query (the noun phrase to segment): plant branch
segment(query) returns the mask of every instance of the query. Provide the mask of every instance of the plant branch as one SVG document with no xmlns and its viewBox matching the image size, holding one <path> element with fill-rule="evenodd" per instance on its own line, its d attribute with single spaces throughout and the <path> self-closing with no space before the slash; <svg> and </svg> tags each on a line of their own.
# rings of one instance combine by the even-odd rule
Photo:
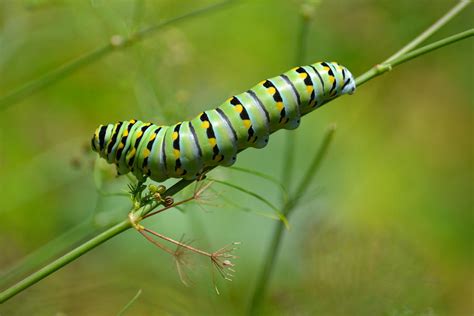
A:
<svg viewBox="0 0 474 316">
<path fill-rule="evenodd" d="M 127 219 L 102 233 L 81 245 L 32 274 L 6 290 L 0 293 L 0 304 L 27 288 L 76 259 L 80 256 L 96 247 L 109 239 L 131 227 L 131 224 Z"/>
<path fill-rule="evenodd" d="M 131 222 L 127 219 L 110 228 L 61 257 L 7 289 L 0 293 L 0 304 L 54 272 L 106 241 L 132 227 Z M 474 35 L 474 28 L 426 46 L 399 57 L 390 64 L 385 64 L 377 66 L 355 79 L 359 86 L 368 81 L 391 69 L 390 68 L 439 48 Z M 272 259 L 265 264 L 270 266 L 265 273 L 269 275 L 265 279 L 269 277 L 274 260 L 276 256 L 283 230 L 281 232 L 277 229 L 274 235 L 272 248 L 276 249 L 270 252 L 271 255 L 267 256 Z M 174 185 L 165 192 L 165 196 L 173 196 L 195 181 L 189 180 L 181 180 Z M 149 213 L 154 208 L 151 208 L 142 215 Z M 320 164 L 313 161 L 311 166 Z M 285 209 L 283 214 L 291 212 Z M 314 161 L 322 160 L 322 156 Z M 294 199 L 288 203 L 295 203 Z M 277 227 L 281 227 L 280 223 Z"/>
<path fill-rule="evenodd" d="M 388 63 L 384 63 L 374 66 L 373 68 L 356 78 L 356 83 L 357 87 L 374 78 L 381 75 L 386 72 L 392 70 L 392 68 L 408 61 L 415 58 L 440 48 L 464 39 L 465 39 L 474 35 L 474 28 L 466 31 L 451 36 L 420 48 L 403 55 L 394 59 Z"/>
<path fill-rule="evenodd" d="M 109 43 L 103 45 L 47 73 L 42 76 L 27 83 L 4 96 L 0 97 L 0 109 L 4 109 L 13 104 L 50 85 L 86 66 L 98 60 L 116 50 L 122 49 L 131 46 L 141 40 L 162 28 L 182 21 L 191 18 L 219 9 L 235 0 L 227 0 L 222 2 L 199 9 L 164 21 L 136 32 L 125 38 L 119 35 L 112 36 Z"/>
<path fill-rule="evenodd" d="M 425 31 L 381 64 L 374 67 L 356 79 L 356 85 L 359 86 L 368 81 L 390 70 L 396 66 L 407 61 L 437 49 L 473 35 L 472 29 L 444 39 L 416 50 L 410 51 L 415 47 L 430 36 L 444 25 L 467 6 L 471 1 L 461 0 L 455 7 L 448 12 Z M 256 287 L 250 303 L 249 312 L 250 315 L 257 315 L 265 295 L 268 284 L 283 236 L 284 229 L 282 223 L 277 223 L 275 229 L 271 242 L 270 247 L 264 260 L 263 266 L 256 283 Z M 301 181 L 296 192 L 296 196 L 290 199 L 284 206 L 282 213 L 288 218 L 295 208 L 310 184 L 313 181 L 314 175 L 319 168 L 322 160 L 326 153 L 333 136 L 334 128 L 328 132 L 318 153 L 315 157 L 305 177 Z M 289 182 L 292 174 L 293 160 L 287 158 L 285 162 L 287 169 L 282 173 L 287 176 L 286 181 Z M 293 154 L 294 147 L 291 136 L 287 136 L 287 157 Z"/>
<path fill-rule="evenodd" d="M 418 36 L 407 44 L 407 45 L 403 47 L 393 55 L 382 63 L 389 63 L 413 49 L 437 31 L 446 24 L 458 14 L 466 7 L 470 4 L 471 0 L 460 0 L 454 7 Z"/>
<path fill-rule="evenodd" d="M 138 291 L 130 301 L 121 309 L 117 315 L 118 316 L 122 316 L 135 302 L 140 296 L 142 292 L 142 291 L 140 288 Z"/>
<path fill-rule="evenodd" d="M 256 287 L 250 304 L 249 313 L 251 315 L 258 315 L 261 304 L 265 295 L 268 283 L 279 248 L 283 237 L 284 227 L 283 223 L 279 222 L 276 225 L 270 246 L 264 260 L 263 266 L 256 283 Z M 288 201 L 283 207 L 282 213 L 288 218 L 297 205 L 300 200 L 306 192 L 320 167 L 323 160 L 327 153 L 335 132 L 335 127 L 331 126 L 326 133 L 322 143 L 307 171 L 304 178 L 301 181 L 293 198 Z"/>
<path fill-rule="evenodd" d="M 302 64 L 304 59 L 306 50 L 309 26 L 311 21 L 312 15 L 309 11 L 310 8 L 306 7 L 305 4 L 302 4 L 300 15 L 300 26 L 298 35 L 298 39 L 296 53 L 295 64 L 298 65 Z M 285 186 L 287 190 L 291 189 L 291 183 L 293 178 L 294 164 L 295 140 L 295 135 L 287 130 L 286 135 L 286 142 L 284 154 L 282 175 L 282 179 L 286 182 Z"/>
<path fill-rule="evenodd" d="M 131 222 L 127 219 L 110 228 L 59 258 L 7 289 L 0 293 L 0 304 L 41 280 L 84 254 L 108 240 L 132 227 Z M 189 180 L 182 180 L 177 183 L 168 189 L 165 193 L 166 196 L 172 196 L 179 192 L 193 182 Z M 152 210 L 150 209 L 145 214 Z"/>
</svg>

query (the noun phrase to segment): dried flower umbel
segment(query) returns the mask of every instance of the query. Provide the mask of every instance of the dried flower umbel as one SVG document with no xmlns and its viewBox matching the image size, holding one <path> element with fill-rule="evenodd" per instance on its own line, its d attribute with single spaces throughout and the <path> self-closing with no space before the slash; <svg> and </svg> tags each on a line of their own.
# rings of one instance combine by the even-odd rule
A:
<svg viewBox="0 0 474 316">
<path fill-rule="evenodd" d="M 237 258 L 233 253 L 238 247 L 239 242 L 234 242 L 213 252 L 204 251 L 195 247 L 191 246 L 191 241 L 176 240 L 149 229 L 140 224 L 142 220 L 160 213 L 164 211 L 192 201 L 201 201 L 204 193 L 211 185 L 212 181 L 207 182 L 199 181 L 196 185 L 193 195 L 190 197 L 177 202 L 174 201 L 173 197 L 164 195 L 167 189 L 163 186 L 149 185 L 146 193 L 146 187 L 142 182 L 135 185 L 129 185 L 130 195 L 134 206 L 133 210 L 129 213 L 129 220 L 134 228 L 149 241 L 159 248 L 173 256 L 181 280 L 185 285 L 189 285 L 189 279 L 184 271 L 183 267 L 189 266 L 188 251 L 207 257 L 213 266 L 225 280 L 231 281 L 235 273 L 233 260 Z M 176 250 L 172 250 L 156 240 L 154 237 L 164 240 L 177 246 Z M 154 211 L 151 211 L 159 205 L 164 206 Z M 219 292 L 216 286 L 217 294 Z"/>
</svg>

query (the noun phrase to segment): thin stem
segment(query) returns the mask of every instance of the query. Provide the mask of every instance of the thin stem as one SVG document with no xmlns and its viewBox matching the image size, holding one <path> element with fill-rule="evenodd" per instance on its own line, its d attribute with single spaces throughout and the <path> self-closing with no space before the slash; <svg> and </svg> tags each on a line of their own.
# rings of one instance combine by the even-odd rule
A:
<svg viewBox="0 0 474 316">
<path fill-rule="evenodd" d="M 14 285 L 0 293 L 0 303 L 2 303 L 64 266 L 106 241 L 132 227 L 133 226 L 128 219 L 108 229 L 102 233 L 74 249 L 58 259 Z M 383 72 L 388 71 L 391 67 L 395 66 L 439 48 L 474 35 L 474 28 L 426 46 L 402 56 L 393 61 L 391 65 L 386 65 L 382 68 Z M 265 266 L 269 270 L 264 272 L 268 274 L 267 279 L 273 266 L 274 261 L 282 233 L 277 230 L 274 234 L 272 244 L 276 251 L 269 252 L 269 256 L 266 256 L 272 260 L 265 262 Z M 194 182 L 193 180 L 181 180 L 170 188 L 165 194 L 165 196 L 173 196 L 182 190 L 190 184 Z M 356 82 L 360 85 L 380 75 L 381 70 L 375 67 L 357 78 Z M 153 210 L 153 208 L 145 211 L 143 215 L 145 215 Z M 258 284 L 266 284 L 267 280 Z M 252 304 L 252 306 L 257 306 L 257 304 Z M 156 204 L 155 208 L 160 204 Z"/>
<path fill-rule="evenodd" d="M 0 109 L 4 109 L 26 97 L 50 85 L 71 74 L 77 70 L 86 66 L 108 54 L 113 51 L 113 46 L 110 44 L 106 44 L 71 61 L 47 73 L 42 76 L 27 83 L 0 98 Z"/>
<path fill-rule="evenodd" d="M 142 219 L 144 219 L 152 216 L 162 212 L 171 208 L 173 208 L 188 202 L 195 199 L 195 195 L 191 197 L 178 202 L 171 204 L 173 205 L 166 206 L 156 211 L 147 213 L 147 214 L 142 216 Z M 159 203 L 158 205 L 160 205 Z"/>
<path fill-rule="evenodd" d="M 394 54 L 382 63 L 389 63 L 413 49 L 428 38 L 446 24 L 458 14 L 466 7 L 470 4 L 471 0 L 460 0 L 456 5 L 427 29 Z"/>
<path fill-rule="evenodd" d="M 234 1 L 232 0 L 227 0 L 222 2 L 199 9 L 164 21 L 155 25 L 143 29 L 132 34 L 126 38 L 116 35 L 112 36 L 110 42 L 97 48 L 90 52 L 47 73 L 42 76 L 27 83 L 4 96 L 0 97 L 0 109 L 3 109 L 58 81 L 63 78 L 70 75 L 76 71 L 98 60 L 114 51 L 128 47 L 134 44 L 162 28 L 166 26 L 180 22 L 184 20 L 198 16 L 223 7 Z"/>
<path fill-rule="evenodd" d="M 65 249 L 70 249 L 71 240 L 83 240 L 84 236 L 89 235 L 94 232 L 97 233 L 97 231 L 91 227 L 92 215 L 85 220 L 39 248 L 34 251 L 23 258 L 18 262 L 0 275 L 0 286 L 5 286 L 15 280 L 29 272 L 42 266 L 64 252 Z"/>
<path fill-rule="evenodd" d="M 284 230 L 284 224 L 280 222 L 276 224 L 271 243 L 264 260 L 263 266 L 256 283 L 256 287 L 250 304 L 249 315 L 258 315 L 261 304 L 265 295 L 271 273 L 273 269 L 274 263 L 279 250 Z M 295 208 L 301 198 L 307 190 L 311 182 L 320 168 L 322 162 L 328 151 L 329 146 L 333 138 L 335 129 L 334 127 L 330 127 L 325 136 L 322 143 L 306 173 L 306 175 L 300 183 L 297 190 L 294 198 L 289 201 L 284 205 L 282 213 L 288 217 Z"/>
<path fill-rule="evenodd" d="M 438 41 L 420 48 L 412 51 L 408 53 L 393 60 L 390 64 L 393 67 L 415 58 L 422 55 L 435 50 L 453 43 L 464 39 L 470 37 L 474 35 L 474 27 L 472 29 L 459 33 Z"/>
<path fill-rule="evenodd" d="M 104 242 L 125 231 L 132 227 L 131 222 L 127 219 L 110 228 L 64 255 L 17 283 L 0 293 L 0 304 L 4 302 L 29 287 L 81 256 Z M 166 191 L 165 196 L 172 196 L 179 192 L 194 181 L 189 180 L 181 180 Z"/>
<path fill-rule="evenodd" d="M 390 70 L 395 66 L 439 48 L 474 35 L 474 30 L 469 30 L 428 45 L 401 56 L 395 59 L 390 63 L 379 65 L 376 66 L 356 79 L 357 86 L 358 86 Z M 250 315 L 256 315 L 264 297 L 273 266 L 283 237 L 283 224 L 277 223 L 272 239 L 270 247 L 265 258 L 262 270 L 257 281 L 257 285 L 251 302 L 249 311 Z M 288 202 L 283 209 L 283 214 L 288 218 L 293 211 L 303 195 L 312 181 L 315 173 L 318 169 L 326 153 L 333 136 L 334 129 L 330 129 L 327 134 L 320 149 L 314 159 L 308 171 L 298 187 L 296 194 L 299 194 Z"/>
<path fill-rule="evenodd" d="M 168 253 L 172 255 L 174 255 L 174 251 L 173 251 L 165 246 L 159 243 L 151 237 L 147 235 L 145 231 L 143 229 L 139 229 L 138 232 L 143 236 L 150 242 L 162 250 L 163 250 Z"/>
<path fill-rule="evenodd" d="M 284 215 L 289 216 L 290 214 L 295 208 L 301 199 L 310 187 L 310 185 L 313 181 L 322 164 L 322 162 L 326 156 L 329 150 L 329 147 L 333 140 L 336 128 L 334 124 L 328 128 L 319 149 L 313 159 L 304 177 L 299 184 L 294 194 L 292 194 L 293 199 L 288 202 L 286 214 L 285 212 Z"/>
<path fill-rule="evenodd" d="M 451 44 L 461 40 L 465 39 L 474 35 L 474 28 L 466 31 L 456 34 L 441 40 L 412 51 L 393 60 L 389 63 L 383 63 L 375 66 L 368 71 L 356 78 L 356 84 L 358 87 L 370 80 L 390 70 L 394 67 L 415 58 L 440 48 Z"/>
<path fill-rule="evenodd" d="M 250 190 L 248 190 L 240 186 L 227 182 L 221 180 L 213 179 L 214 182 L 222 184 L 230 187 L 240 191 L 253 197 L 257 199 L 262 202 L 268 206 L 275 212 L 282 223 L 289 229 L 289 225 L 287 220 L 285 216 L 280 212 L 278 208 L 274 205 L 267 199 L 261 196 Z"/>
<path fill-rule="evenodd" d="M 0 304 L 27 288 L 31 286 L 52 273 L 71 262 L 80 256 L 120 233 L 130 228 L 132 224 L 127 220 L 125 220 L 102 233 L 81 245 L 32 274 L 6 290 L 0 293 Z"/>
<path fill-rule="evenodd" d="M 127 309 L 129 309 L 132 304 L 138 299 L 142 292 L 142 291 L 140 288 L 137 293 L 134 296 L 121 310 L 117 315 L 118 316 L 123 316 Z"/>
<path fill-rule="evenodd" d="M 210 258 L 214 256 L 212 254 L 193 247 L 184 243 L 180 242 L 161 234 L 143 227 L 143 229 L 142 230 L 149 233 L 154 235 L 162 239 L 175 244 L 179 246 L 187 249 L 196 253 L 206 256 Z"/>
<path fill-rule="evenodd" d="M 296 146 L 295 145 L 296 140 L 294 134 L 287 131 L 286 134 L 286 140 L 283 163 L 282 178 L 285 183 L 285 187 L 289 190 L 291 189 L 294 167 L 294 154 Z M 309 26 L 311 21 L 311 15 L 307 14 L 304 10 L 304 6 L 303 4 L 300 14 L 300 28 L 299 30 L 295 61 L 295 65 L 299 65 L 302 64 L 304 59 L 306 50 Z"/>
</svg>

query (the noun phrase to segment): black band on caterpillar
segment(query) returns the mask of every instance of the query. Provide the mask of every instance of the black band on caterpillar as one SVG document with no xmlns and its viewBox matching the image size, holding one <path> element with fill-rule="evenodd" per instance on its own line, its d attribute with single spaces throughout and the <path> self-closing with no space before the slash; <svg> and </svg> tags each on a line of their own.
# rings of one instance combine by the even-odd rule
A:
<svg viewBox="0 0 474 316">
<path fill-rule="evenodd" d="M 279 76 L 265 80 L 243 93 L 232 97 L 215 109 L 206 111 L 189 121 L 181 122 L 171 126 L 160 126 L 135 120 L 125 121 L 107 125 L 102 125 L 97 128 L 91 142 L 92 149 L 109 162 L 117 165 L 118 175 L 132 171 L 139 180 L 146 176 L 156 181 L 163 181 L 169 178 L 197 179 L 206 168 L 218 165 L 230 166 L 235 162 L 237 153 L 249 147 L 261 148 L 266 145 L 270 134 L 280 129 L 294 129 L 299 125 L 301 117 L 340 95 L 351 94 L 355 91 L 355 81 L 351 73 L 344 67 L 334 62 L 321 62 L 306 66 L 297 67 Z"/>
</svg>

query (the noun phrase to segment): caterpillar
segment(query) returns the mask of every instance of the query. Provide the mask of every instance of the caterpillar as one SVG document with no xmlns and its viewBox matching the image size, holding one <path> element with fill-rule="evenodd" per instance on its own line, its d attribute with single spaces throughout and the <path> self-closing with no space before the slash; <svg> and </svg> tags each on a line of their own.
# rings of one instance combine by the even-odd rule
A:
<svg viewBox="0 0 474 316">
<path fill-rule="evenodd" d="M 150 178 L 156 181 L 161 182 L 169 178 L 181 178 L 191 180 L 198 178 L 208 168 L 219 165 L 228 166 L 235 164 L 237 153 L 249 147 L 262 148 L 267 145 L 270 134 L 280 129 L 294 129 L 299 126 L 301 117 L 343 94 L 352 94 L 356 87 L 354 78 L 348 69 L 335 62 L 319 62 L 306 66 L 296 67 L 280 75 L 263 81 L 243 93 L 231 97 L 217 108 L 205 111 L 189 121 L 180 122 L 170 126 L 161 126 L 136 120 L 123 121 L 115 124 L 101 125 L 96 129 L 91 142 L 92 149 L 108 162 L 117 166 L 117 174 L 122 175 L 131 171 L 138 179 Z"/>
</svg>

